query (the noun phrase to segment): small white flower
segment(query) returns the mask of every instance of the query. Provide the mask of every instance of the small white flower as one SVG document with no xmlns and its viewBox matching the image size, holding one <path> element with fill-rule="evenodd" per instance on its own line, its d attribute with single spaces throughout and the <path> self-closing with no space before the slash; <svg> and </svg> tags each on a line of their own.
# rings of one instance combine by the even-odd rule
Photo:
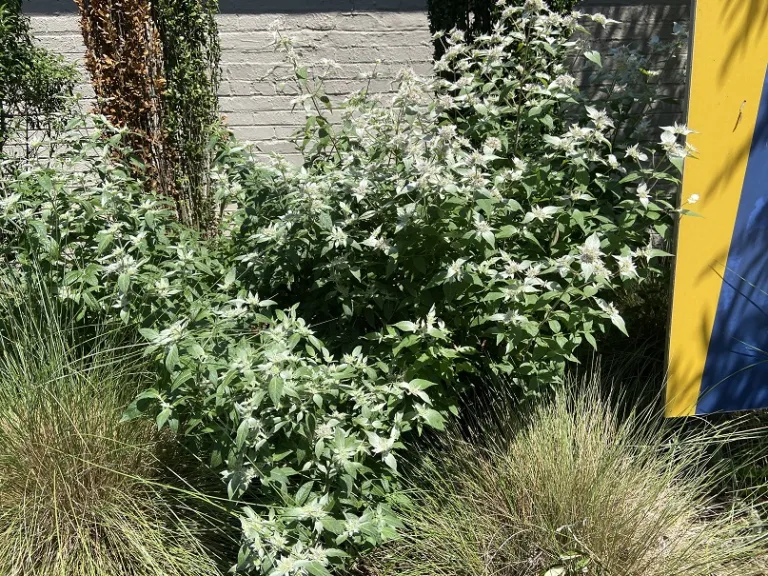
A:
<svg viewBox="0 0 768 576">
<path fill-rule="evenodd" d="M 646 183 L 641 183 L 637 189 L 637 196 L 641 205 L 646 208 L 648 207 L 650 199 L 649 192 Z"/>
<path fill-rule="evenodd" d="M 329 239 L 334 246 L 340 247 L 345 245 L 348 238 L 348 236 L 344 230 L 337 226 L 333 226 L 329 235 L 328 236 Z"/>
<path fill-rule="evenodd" d="M 618 263 L 619 275 L 623 278 L 629 279 L 634 278 L 638 276 L 637 270 L 631 255 L 624 256 L 614 256 Z"/>
<path fill-rule="evenodd" d="M 590 16 L 592 21 L 602 26 L 609 24 L 617 24 L 620 22 L 607 17 L 601 13 L 596 13 Z"/>
<path fill-rule="evenodd" d="M 550 87 L 550 89 L 556 86 L 564 90 L 571 90 L 575 89 L 576 85 L 576 81 L 574 77 L 568 74 L 564 74 L 557 76 Z"/>
<path fill-rule="evenodd" d="M 505 265 L 504 274 L 508 277 L 513 277 L 520 272 L 525 270 L 529 267 L 529 263 L 525 262 L 521 263 L 509 260 Z"/>
<path fill-rule="evenodd" d="M 523 324 L 527 322 L 527 318 L 519 313 L 515 311 L 510 310 L 504 314 L 503 321 L 504 323 L 518 326 Z"/>
<path fill-rule="evenodd" d="M 548 206 L 542 207 L 535 205 L 525 216 L 523 222 L 526 223 L 536 220 L 543 222 L 553 217 L 559 210 L 559 208 L 554 206 Z"/>
<path fill-rule="evenodd" d="M 637 161 L 644 162 L 648 160 L 648 156 L 646 154 L 639 150 L 639 145 L 635 144 L 627 148 L 625 152 L 626 157 L 631 158 Z"/>
<path fill-rule="evenodd" d="M 466 261 L 467 260 L 459 258 L 452 263 L 448 268 L 446 275 L 446 279 L 451 279 L 460 280 L 462 276 L 463 267 Z"/>
<path fill-rule="evenodd" d="M 668 129 L 666 129 L 662 132 L 660 140 L 662 148 L 666 150 L 667 152 L 671 152 L 678 147 L 677 138 L 677 134 L 676 134 Z"/>
<path fill-rule="evenodd" d="M 626 333 L 626 330 L 624 321 L 615 305 L 612 303 L 608 303 L 601 299 L 597 299 L 597 303 L 601 310 L 606 314 L 613 324 L 619 328 L 622 332 Z"/>
<path fill-rule="evenodd" d="M 353 196 L 358 202 L 362 201 L 365 197 L 367 193 L 370 188 L 370 181 L 366 179 L 362 179 L 358 184 L 353 191 Z"/>
<path fill-rule="evenodd" d="M 474 218 L 474 227 L 478 235 L 482 235 L 489 232 L 492 232 L 492 228 L 488 223 L 479 213 L 475 213 Z"/>
<path fill-rule="evenodd" d="M 586 279 L 596 273 L 600 273 L 604 269 L 604 265 L 601 259 L 602 254 L 601 247 L 601 243 L 598 234 L 594 233 L 588 237 L 584 244 L 580 249 L 580 253 L 579 257 L 581 264 L 582 274 Z"/>
<path fill-rule="evenodd" d="M 154 286 L 158 296 L 162 297 L 166 297 L 174 293 L 170 288 L 170 284 L 167 278 L 163 277 L 156 282 Z"/>
<path fill-rule="evenodd" d="M 663 131 L 672 133 L 673 134 L 686 136 L 690 134 L 694 133 L 694 131 L 689 129 L 685 124 L 680 124 L 675 122 L 673 126 L 662 127 Z"/>
<path fill-rule="evenodd" d="M 496 137 L 488 137 L 485 142 L 485 147 L 494 150 L 500 150 L 502 146 L 502 143 L 500 139 Z"/>
<path fill-rule="evenodd" d="M 695 204 L 699 201 L 700 197 L 698 194 L 693 194 L 688 198 L 687 203 L 690 204 Z"/>
<path fill-rule="evenodd" d="M 612 121 L 609 117 L 606 111 L 597 109 L 588 105 L 586 108 L 587 114 L 594 124 L 596 129 L 601 131 L 607 128 L 613 127 L 614 125 Z"/>
<path fill-rule="evenodd" d="M 183 320 L 181 321 L 177 321 L 168 328 L 161 331 L 159 333 L 151 342 L 153 345 L 162 346 L 169 344 L 178 342 L 184 338 L 186 331 L 187 322 Z"/>
<path fill-rule="evenodd" d="M 298 562 L 298 560 L 292 556 L 281 556 L 277 562 L 273 571 L 271 572 L 272 576 L 291 576 L 295 574 L 303 573 L 305 572 Z"/>
<path fill-rule="evenodd" d="M 463 31 L 458 29 L 453 29 L 449 37 L 450 42 L 455 43 L 460 43 L 464 42 L 465 38 Z"/>
</svg>

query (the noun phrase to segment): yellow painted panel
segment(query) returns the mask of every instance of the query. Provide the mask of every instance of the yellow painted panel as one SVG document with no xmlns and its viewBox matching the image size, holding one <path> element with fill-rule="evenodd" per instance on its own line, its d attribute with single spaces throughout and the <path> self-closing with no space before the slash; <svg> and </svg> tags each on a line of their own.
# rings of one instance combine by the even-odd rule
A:
<svg viewBox="0 0 768 576">
<path fill-rule="evenodd" d="M 696 158 L 686 160 L 683 181 L 682 199 L 698 193 L 700 200 L 694 208 L 703 218 L 683 217 L 678 229 L 677 254 L 669 349 L 669 375 L 666 412 L 668 416 L 694 415 L 722 283 L 722 274 L 727 259 L 768 62 L 768 0 L 698 0 L 696 4 L 688 126 L 699 133 L 690 136 L 689 140 L 698 150 Z"/>
</svg>

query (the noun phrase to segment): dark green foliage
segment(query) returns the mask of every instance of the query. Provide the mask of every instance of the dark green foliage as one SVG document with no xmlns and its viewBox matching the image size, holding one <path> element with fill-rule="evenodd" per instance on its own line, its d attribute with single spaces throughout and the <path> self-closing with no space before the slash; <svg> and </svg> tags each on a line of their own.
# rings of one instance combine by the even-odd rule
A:
<svg viewBox="0 0 768 576">
<path fill-rule="evenodd" d="M 21 0 L 0 0 L 0 154 L 13 135 L 20 131 L 26 134 L 31 130 L 48 129 L 58 113 L 64 110 L 74 87 L 77 75 L 74 67 L 63 63 L 60 57 L 34 45 L 27 20 L 21 13 Z"/>
<path fill-rule="evenodd" d="M 428 0 L 428 14 L 431 34 L 440 31 L 449 31 L 455 28 L 466 32 L 468 39 L 490 32 L 499 15 L 500 8 L 497 4 L 497 0 Z M 554 10 L 560 12 L 570 12 L 579 0 L 548 0 L 547 4 Z M 440 58 L 444 52 L 445 46 L 441 40 L 437 39 L 435 43 L 435 59 Z M 522 5 L 524 0 L 511 0 L 508 5 Z"/>
<path fill-rule="evenodd" d="M 218 0 L 160 0 L 153 5 L 153 16 L 161 38 L 166 85 L 163 95 L 166 115 L 164 119 L 170 145 L 177 156 L 174 176 L 180 203 L 181 218 L 201 230 L 211 230 L 216 212 L 211 192 L 210 172 L 213 148 L 210 144 L 217 131 L 220 118 L 217 95 L 220 79 L 220 49 L 215 15 L 218 11 Z"/>
</svg>

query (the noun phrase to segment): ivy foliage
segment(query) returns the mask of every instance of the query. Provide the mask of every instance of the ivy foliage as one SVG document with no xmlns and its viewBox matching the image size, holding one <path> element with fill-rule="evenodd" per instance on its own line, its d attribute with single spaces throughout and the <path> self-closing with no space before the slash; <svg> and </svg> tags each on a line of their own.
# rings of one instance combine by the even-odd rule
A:
<svg viewBox="0 0 768 576">
<path fill-rule="evenodd" d="M 29 29 L 28 19 L 21 13 L 21 0 L 4 0 L 0 6 L 0 155 L 7 143 L 20 144 L 29 152 L 27 134 L 31 130 L 47 130 L 70 108 L 72 94 L 78 75 L 74 67 L 63 62 L 62 58 L 35 45 Z"/>
<path fill-rule="evenodd" d="M 218 102 L 218 90 L 220 82 L 220 54 L 219 35 L 215 17 L 218 11 L 218 0 L 157 0 L 152 6 L 154 19 L 161 39 L 165 85 L 163 93 L 164 111 L 164 128 L 168 133 L 169 147 L 175 152 L 174 181 L 180 203 L 181 219 L 201 230 L 213 231 L 216 208 L 209 176 L 215 151 L 213 145 L 220 121 Z"/>
<path fill-rule="evenodd" d="M 174 199 L 179 219 L 198 230 L 211 232 L 217 213 L 209 175 L 219 128 L 218 99 L 220 50 L 215 15 L 219 9 L 217 0 L 77 0 L 81 14 L 81 26 L 87 50 L 86 62 L 97 97 L 97 109 L 115 125 L 128 129 L 128 144 L 137 152 L 141 166 L 133 173 L 138 177 L 143 173 L 150 188 Z"/>
</svg>

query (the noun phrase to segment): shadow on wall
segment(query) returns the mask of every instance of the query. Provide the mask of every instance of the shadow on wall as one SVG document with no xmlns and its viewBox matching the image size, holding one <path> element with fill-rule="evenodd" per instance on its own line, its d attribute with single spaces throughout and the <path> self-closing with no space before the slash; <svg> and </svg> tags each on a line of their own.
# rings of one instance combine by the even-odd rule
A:
<svg viewBox="0 0 768 576">
<path fill-rule="evenodd" d="M 220 12 L 226 14 L 299 13 L 389 11 L 426 11 L 426 0 L 220 0 Z M 50 15 L 61 14 L 73 14 L 78 11 L 74 0 L 25 0 L 24 5 L 24 11 L 28 14 Z"/>
</svg>

